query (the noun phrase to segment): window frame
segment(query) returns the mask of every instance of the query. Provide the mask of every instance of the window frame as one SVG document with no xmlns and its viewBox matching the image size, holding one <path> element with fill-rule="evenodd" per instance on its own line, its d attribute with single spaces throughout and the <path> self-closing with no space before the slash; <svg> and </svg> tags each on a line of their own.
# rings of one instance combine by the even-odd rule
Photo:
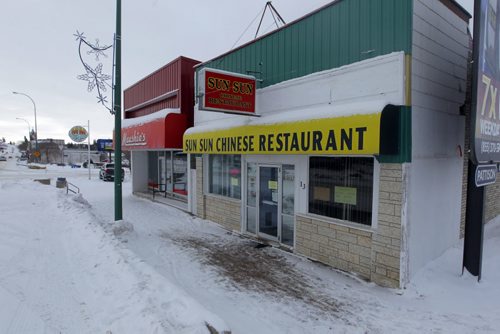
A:
<svg viewBox="0 0 500 334">
<path fill-rule="evenodd" d="M 307 157 L 307 169 L 306 174 L 308 186 L 305 187 L 306 216 L 329 223 L 332 223 L 362 230 L 372 231 L 377 229 L 378 225 L 378 213 L 379 195 L 380 173 L 380 164 L 374 156 L 358 155 L 360 156 L 338 155 L 311 155 Z M 310 212 L 310 172 L 311 158 L 369 158 L 373 160 L 373 173 L 372 196 L 372 209 L 371 224 L 369 225 L 351 221 Z"/>
<path fill-rule="evenodd" d="M 243 187 L 242 183 L 243 177 L 243 169 L 242 167 L 244 163 L 243 155 L 237 154 L 206 154 L 203 158 L 203 174 L 204 178 L 203 185 L 203 191 L 204 195 L 213 197 L 217 197 L 221 198 L 225 200 L 236 201 L 243 201 Z M 224 195 L 210 192 L 211 171 L 210 166 L 210 156 L 218 156 L 216 155 L 223 156 L 240 156 L 240 165 L 239 184 L 240 190 L 239 194 L 239 198 Z"/>
</svg>

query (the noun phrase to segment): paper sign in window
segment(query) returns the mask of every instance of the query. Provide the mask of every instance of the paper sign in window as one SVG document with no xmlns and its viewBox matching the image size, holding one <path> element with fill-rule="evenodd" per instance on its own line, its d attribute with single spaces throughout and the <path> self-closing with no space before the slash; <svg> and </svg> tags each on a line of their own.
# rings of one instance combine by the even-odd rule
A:
<svg viewBox="0 0 500 334">
<path fill-rule="evenodd" d="M 278 182 L 276 181 L 268 181 L 268 189 L 270 190 L 274 190 L 278 189 Z"/>
<path fill-rule="evenodd" d="M 335 186 L 334 202 L 337 203 L 356 205 L 357 203 L 357 188 L 351 187 L 343 187 Z"/>
<path fill-rule="evenodd" d="M 331 200 L 330 195 L 330 188 L 326 187 L 314 187 L 313 192 L 313 194 L 314 200 L 325 201 L 329 201 Z"/>
<path fill-rule="evenodd" d="M 273 191 L 271 195 L 272 199 L 273 202 L 277 203 L 278 201 L 278 193 L 277 191 Z"/>
<path fill-rule="evenodd" d="M 231 185 L 234 186 L 239 186 L 239 179 L 237 178 L 232 177 L 231 180 Z"/>
</svg>

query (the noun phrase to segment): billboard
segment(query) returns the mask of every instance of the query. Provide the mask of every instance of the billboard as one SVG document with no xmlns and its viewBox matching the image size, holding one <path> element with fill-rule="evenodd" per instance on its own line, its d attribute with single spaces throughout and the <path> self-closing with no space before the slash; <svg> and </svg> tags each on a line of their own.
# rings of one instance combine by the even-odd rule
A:
<svg viewBox="0 0 500 334">
<path fill-rule="evenodd" d="M 251 115 L 255 115 L 256 80 L 253 76 L 243 75 L 235 73 L 212 69 L 208 68 L 204 68 L 198 72 L 198 92 L 201 97 L 199 105 L 200 110 L 216 111 L 228 113 Z"/>
<path fill-rule="evenodd" d="M 500 0 L 476 0 L 475 4 L 474 31 L 474 68 L 473 91 L 472 129 L 472 158 L 475 164 L 484 163 L 500 162 L 500 99 L 499 95 L 500 83 L 500 16 Z"/>
<path fill-rule="evenodd" d="M 97 142 L 97 149 L 100 153 L 101 152 L 113 151 L 113 140 L 111 139 L 98 139 Z"/>
</svg>

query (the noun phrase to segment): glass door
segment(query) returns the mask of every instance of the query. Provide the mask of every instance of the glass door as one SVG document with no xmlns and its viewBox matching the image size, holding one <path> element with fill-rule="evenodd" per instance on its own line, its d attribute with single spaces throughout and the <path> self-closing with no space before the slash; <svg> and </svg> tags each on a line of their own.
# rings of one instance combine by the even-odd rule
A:
<svg viewBox="0 0 500 334">
<path fill-rule="evenodd" d="M 295 212 L 295 169 L 294 165 L 268 166 L 252 162 L 246 163 L 246 193 L 244 231 L 269 239 L 275 240 L 285 245 L 292 247 L 294 246 Z"/>
<path fill-rule="evenodd" d="M 294 204 L 295 184 L 295 171 L 293 165 L 282 165 L 282 189 L 281 222 L 281 231 L 280 242 L 286 245 L 293 247 L 294 245 L 294 238 L 295 208 Z"/>
<path fill-rule="evenodd" d="M 259 234 L 262 234 L 273 239 L 278 239 L 280 211 L 280 168 L 275 166 L 259 166 L 259 181 L 258 218 L 258 226 Z"/>
<path fill-rule="evenodd" d="M 246 231 L 256 235 L 256 230 L 257 200 L 257 167 L 256 163 L 247 163 L 247 177 L 246 216 Z"/>
</svg>

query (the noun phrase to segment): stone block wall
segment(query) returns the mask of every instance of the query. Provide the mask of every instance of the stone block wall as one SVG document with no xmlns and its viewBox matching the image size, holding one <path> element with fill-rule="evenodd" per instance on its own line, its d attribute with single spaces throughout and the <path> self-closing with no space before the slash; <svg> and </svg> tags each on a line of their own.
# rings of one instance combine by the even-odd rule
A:
<svg viewBox="0 0 500 334">
<path fill-rule="evenodd" d="M 201 157 L 196 157 L 196 186 L 197 208 L 197 215 L 201 218 L 205 219 L 205 198 L 203 190 L 204 179 L 203 178 L 203 158 Z"/>
<path fill-rule="evenodd" d="M 344 226 L 324 221 L 303 215 L 296 215 L 296 247 L 295 252 L 310 258 L 342 270 L 355 273 L 367 279 L 370 279 L 371 263 L 371 253 L 372 233 L 371 231 Z"/>
<path fill-rule="evenodd" d="M 401 256 L 402 226 L 403 184 L 403 169 L 401 164 L 380 164 L 380 171 L 379 196 L 378 219 L 378 225 L 372 239 L 372 261 L 371 280 L 382 286 L 393 287 L 400 287 Z"/>
<path fill-rule="evenodd" d="M 401 287 L 400 279 L 401 247 L 402 232 L 401 223 L 403 200 L 403 169 L 401 164 L 381 164 L 380 173 L 378 213 L 378 220 L 376 229 L 354 227 L 320 219 L 310 215 L 296 215 L 296 245 L 295 252 L 310 258 L 342 270 L 355 273 L 380 285 L 394 288 Z"/>
<path fill-rule="evenodd" d="M 296 241 L 295 252 L 317 261 L 345 271 L 355 273 L 364 278 L 383 286 L 396 288 L 401 287 L 400 273 L 401 269 L 402 219 L 404 190 L 403 185 L 403 164 L 380 164 L 379 196 L 377 224 L 376 228 L 352 226 L 348 224 L 337 223 L 326 218 L 305 214 L 296 214 Z M 204 195 L 203 190 L 203 167 L 201 158 L 197 158 L 196 164 L 197 170 L 197 216 L 216 222 L 231 231 L 241 232 L 241 201 L 214 195 Z"/>
<path fill-rule="evenodd" d="M 217 196 L 205 195 L 205 219 L 207 219 L 222 225 L 225 228 L 231 231 L 235 231 L 239 233 L 241 230 L 241 201 L 239 200 Z"/>
<path fill-rule="evenodd" d="M 196 178 L 197 214 L 200 218 L 207 219 L 220 224 L 228 230 L 240 232 L 241 218 L 241 201 L 236 199 L 226 198 L 214 195 L 205 195 L 203 189 L 204 182 L 203 175 L 203 157 L 196 157 Z"/>
<path fill-rule="evenodd" d="M 497 173 L 497 179 L 496 183 L 492 185 L 486 186 L 485 197 L 485 210 L 484 214 L 486 223 L 490 221 L 499 215 L 500 215 L 500 173 Z"/>
</svg>

